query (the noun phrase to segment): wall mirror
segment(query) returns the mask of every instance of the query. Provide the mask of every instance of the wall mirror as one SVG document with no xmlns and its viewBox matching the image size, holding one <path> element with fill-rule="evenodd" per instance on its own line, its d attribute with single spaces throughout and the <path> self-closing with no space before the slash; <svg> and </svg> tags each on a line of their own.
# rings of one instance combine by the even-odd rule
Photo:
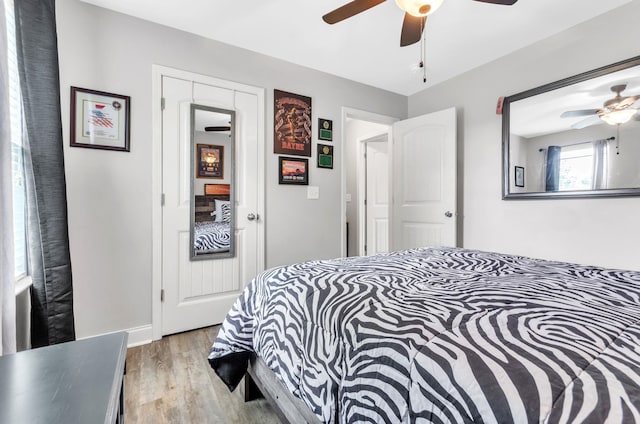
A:
<svg viewBox="0 0 640 424">
<path fill-rule="evenodd" d="M 191 103 L 190 111 L 191 165 L 190 245 L 191 249 L 190 256 L 191 260 L 226 258 L 233 257 L 235 253 L 235 135 L 234 127 L 235 121 L 235 112 Z"/>
<path fill-rule="evenodd" d="M 586 197 L 640 196 L 640 60 L 640 56 L 504 98 L 503 108 L 503 199 Z"/>
</svg>

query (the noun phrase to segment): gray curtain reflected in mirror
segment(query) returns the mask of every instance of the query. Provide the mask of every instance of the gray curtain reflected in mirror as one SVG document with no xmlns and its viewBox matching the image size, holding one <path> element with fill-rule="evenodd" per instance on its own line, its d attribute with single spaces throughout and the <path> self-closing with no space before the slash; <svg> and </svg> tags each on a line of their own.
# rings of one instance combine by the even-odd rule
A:
<svg viewBox="0 0 640 424">
<path fill-rule="evenodd" d="M 191 260 L 227 258 L 235 256 L 235 137 L 235 112 L 202 105 L 192 104 L 190 110 L 191 162 L 191 205 L 190 209 L 191 221 L 190 241 L 191 250 L 190 254 Z"/>
<path fill-rule="evenodd" d="M 534 198 L 616 196 L 640 196 L 640 57 L 630 59 L 505 98 L 503 114 L 503 199 Z M 514 174 L 516 167 L 522 175 L 518 180 Z"/>
</svg>

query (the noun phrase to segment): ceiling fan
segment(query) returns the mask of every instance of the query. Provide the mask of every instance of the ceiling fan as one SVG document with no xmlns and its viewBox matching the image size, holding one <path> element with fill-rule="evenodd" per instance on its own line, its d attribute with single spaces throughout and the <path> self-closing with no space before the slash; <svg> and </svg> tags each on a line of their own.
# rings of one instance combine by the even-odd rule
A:
<svg viewBox="0 0 640 424">
<path fill-rule="evenodd" d="M 603 103 L 603 107 L 599 109 L 591 109 L 568 111 L 561 114 L 561 118 L 572 118 L 576 117 L 589 116 L 588 118 L 574 123 L 571 127 L 574 129 L 580 129 L 603 122 L 603 121 L 611 125 L 617 125 L 626 123 L 635 115 L 640 108 L 640 104 L 636 104 L 640 98 L 640 95 L 630 96 L 622 96 L 621 94 L 626 88 L 626 84 L 611 86 L 611 91 L 617 95 Z"/>
<path fill-rule="evenodd" d="M 416 43 L 420 40 L 426 23 L 427 15 L 432 13 L 440 7 L 444 0 L 396 0 L 397 4 L 405 13 L 401 34 L 400 46 L 403 47 Z M 333 24 L 354 16 L 382 3 L 387 0 L 354 0 L 332 11 L 323 16 L 323 20 L 329 24 Z M 503 5 L 514 5 L 518 0 L 474 0 L 479 2 Z"/>
</svg>

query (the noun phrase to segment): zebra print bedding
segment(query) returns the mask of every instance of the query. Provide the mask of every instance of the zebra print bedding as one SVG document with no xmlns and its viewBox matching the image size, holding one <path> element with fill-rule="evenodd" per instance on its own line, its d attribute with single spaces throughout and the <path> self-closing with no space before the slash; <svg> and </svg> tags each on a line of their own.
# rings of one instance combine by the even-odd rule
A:
<svg viewBox="0 0 640 424">
<path fill-rule="evenodd" d="M 222 326 L 208 357 L 211 365 L 232 391 L 246 372 L 248 351 L 255 351 L 293 394 L 303 400 L 321 421 L 329 423 L 567 423 L 571 422 L 612 423 L 640 422 L 640 272 L 615 270 L 455 248 L 422 248 L 382 255 L 309 262 L 271 269 L 256 277 L 236 302 Z"/>
<path fill-rule="evenodd" d="M 216 250 L 229 249 L 230 245 L 230 222 L 218 222 L 208 221 L 206 222 L 194 222 L 194 247 L 196 252 Z"/>
</svg>

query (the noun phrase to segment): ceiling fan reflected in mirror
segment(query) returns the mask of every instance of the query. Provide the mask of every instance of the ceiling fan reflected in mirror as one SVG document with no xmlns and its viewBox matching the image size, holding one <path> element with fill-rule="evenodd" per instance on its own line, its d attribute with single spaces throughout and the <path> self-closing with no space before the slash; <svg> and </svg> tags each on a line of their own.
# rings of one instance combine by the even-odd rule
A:
<svg viewBox="0 0 640 424">
<path fill-rule="evenodd" d="M 400 46 L 402 47 L 410 45 L 420 41 L 426 22 L 427 16 L 434 12 L 440 7 L 444 0 L 396 0 L 397 5 L 405 12 L 401 34 Z M 323 20 L 329 24 L 334 24 L 356 15 L 382 3 L 387 0 L 354 0 L 332 11 L 323 16 Z M 503 5 L 514 5 L 518 0 L 473 0 L 479 2 Z"/>
<path fill-rule="evenodd" d="M 586 127 L 604 122 L 610 125 L 618 125 L 626 123 L 635 115 L 637 120 L 640 116 L 636 114 L 640 108 L 640 95 L 630 96 L 622 96 L 622 92 L 627 88 L 626 84 L 611 86 L 611 91 L 617 94 L 615 97 L 606 101 L 601 109 L 590 109 L 567 111 L 561 114 L 561 118 L 571 118 L 587 116 L 588 117 L 571 125 L 572 129 L 581 129 Z"/>
<path fill-rule="evenodd" d="M 230 131 L 231 127 L 229 126 L 207 126 L 205 127 L 204 128 L 205 132 L 221 132 Z"/>
</svg>

